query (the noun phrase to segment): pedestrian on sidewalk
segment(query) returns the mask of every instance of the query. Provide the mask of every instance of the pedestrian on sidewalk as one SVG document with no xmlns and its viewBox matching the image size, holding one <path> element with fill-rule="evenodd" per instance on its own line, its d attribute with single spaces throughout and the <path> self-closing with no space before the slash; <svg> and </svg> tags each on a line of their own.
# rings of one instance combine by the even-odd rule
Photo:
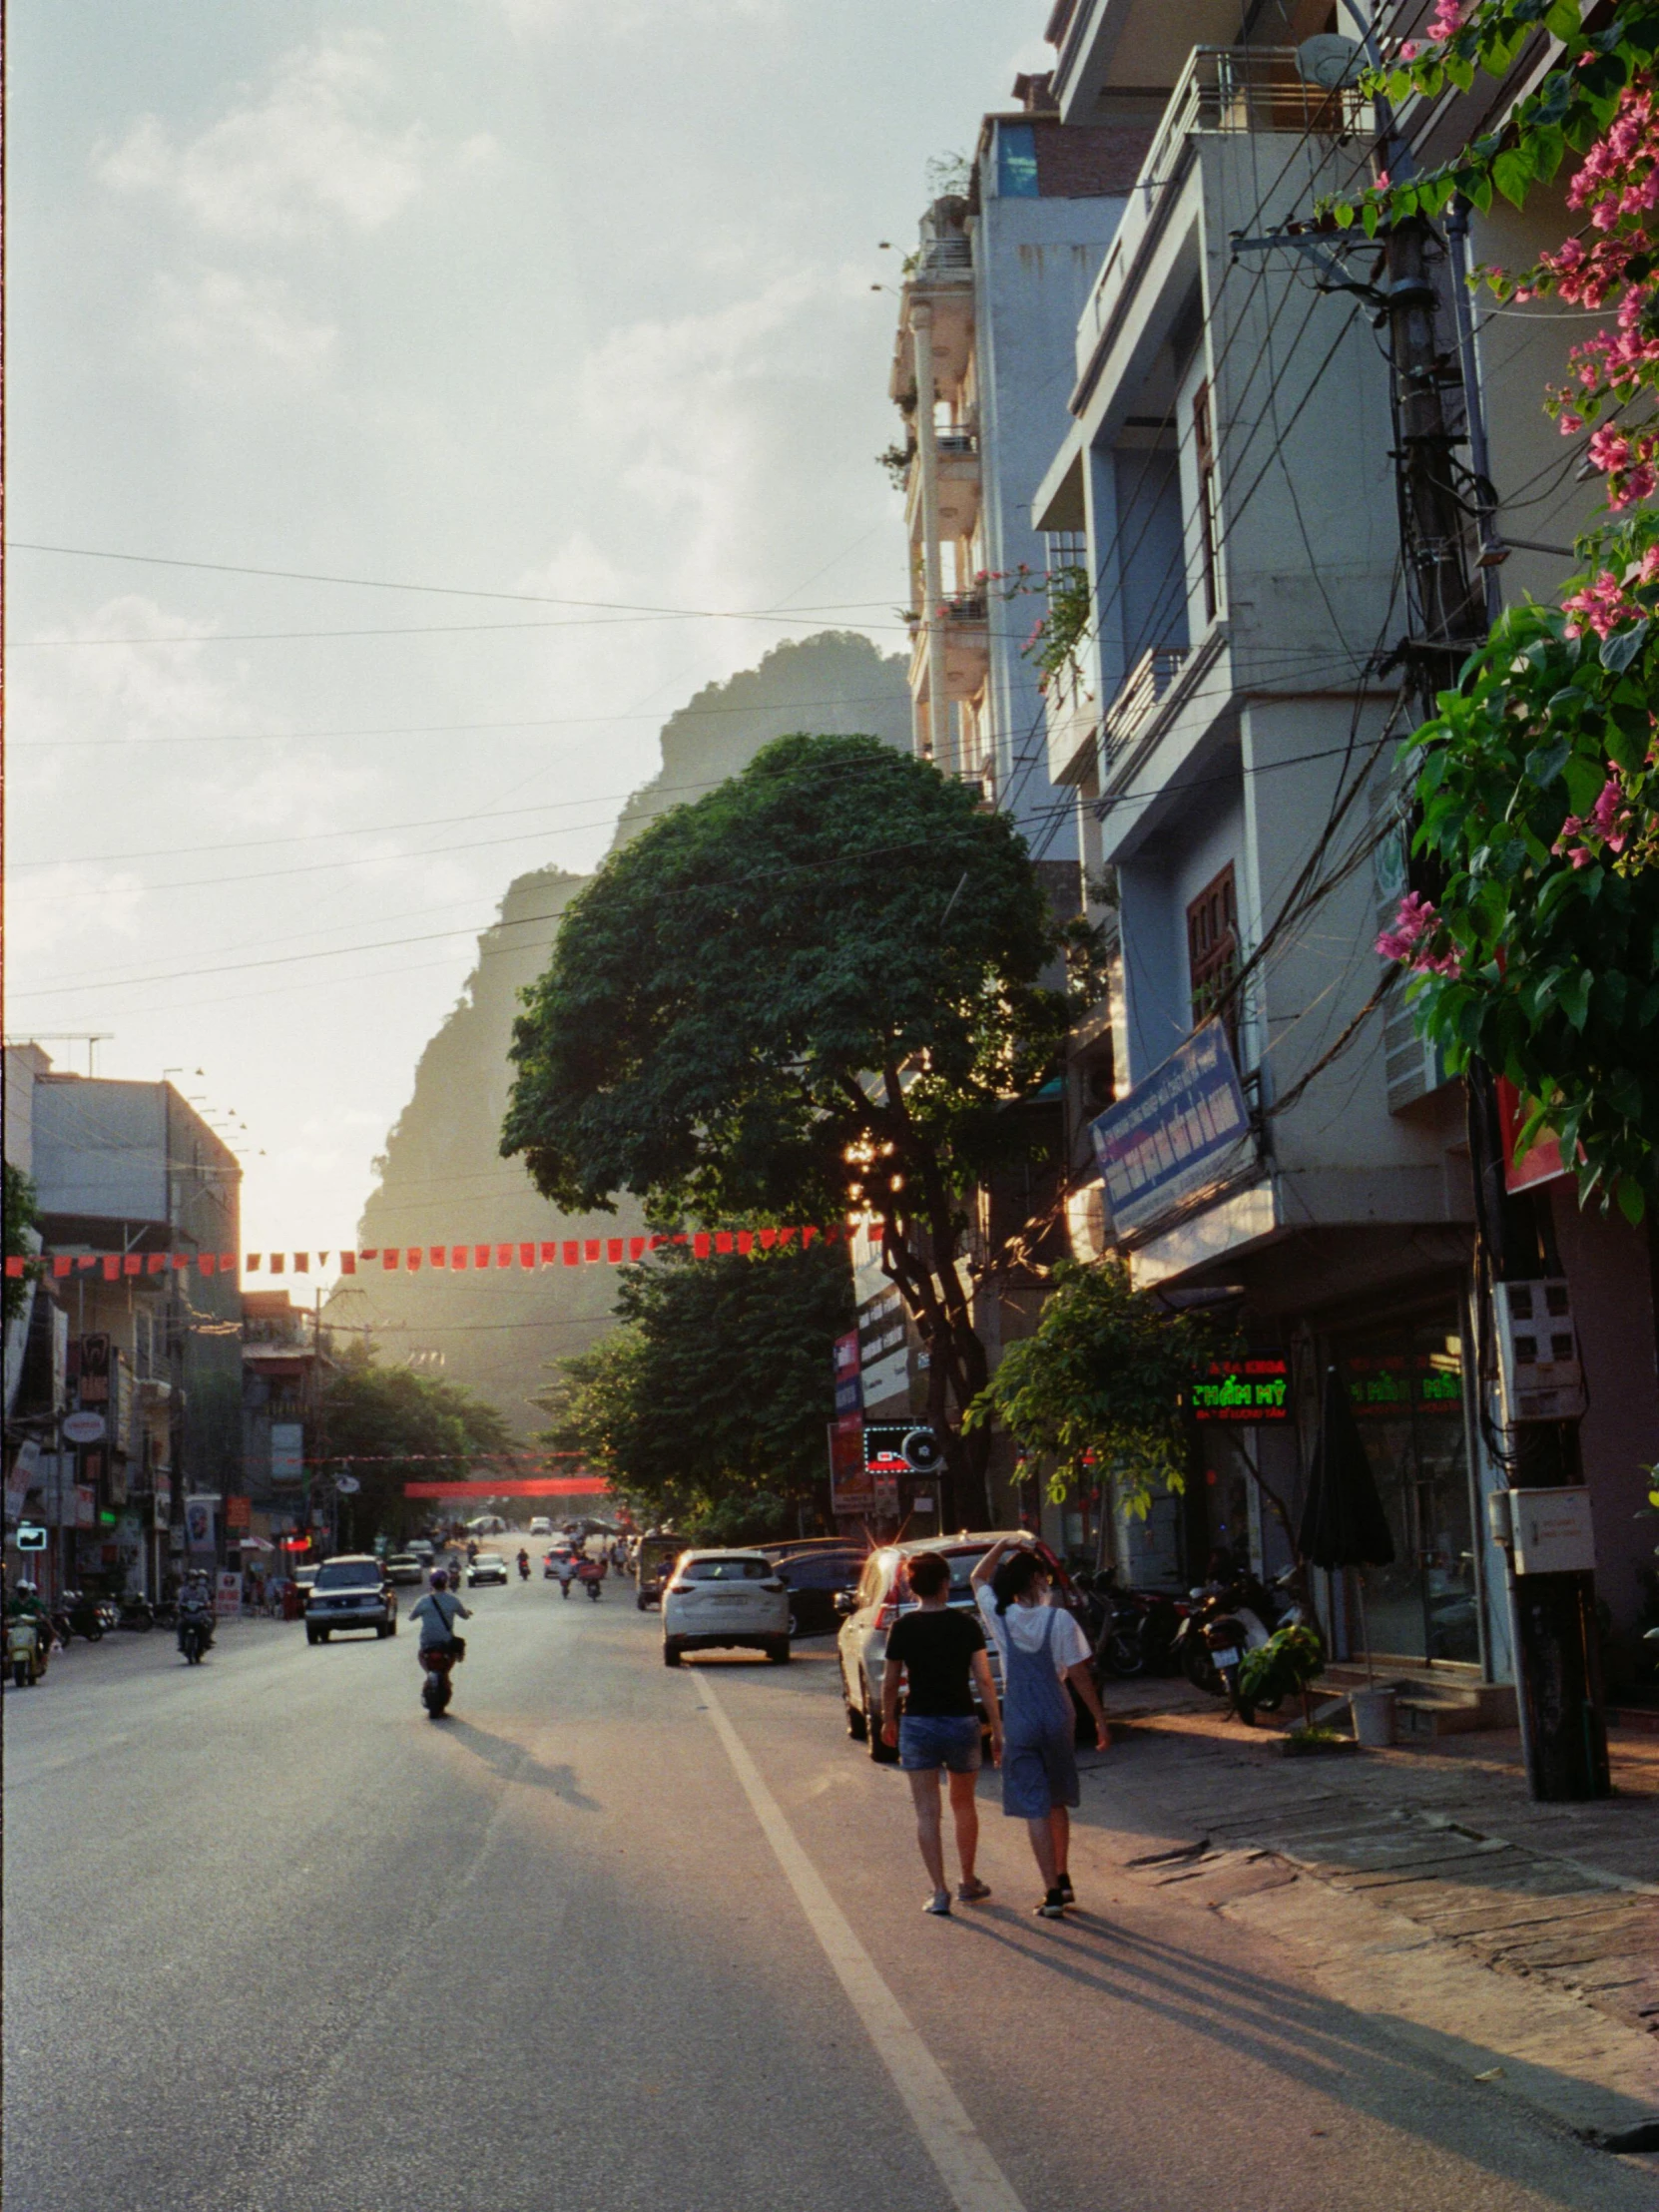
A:
<svg viewBox="0 0 1659 2212">
<path fill-rule="evenodd" d="M 1069 1873 L 1070 1811 L 1080 1804 L 1073 1709 L 1066 1685 L 1073 1685 L 1092 1719 L 1100 1749 L 1109 1745 L 1109 1727 L 1093 1676 L 1088 1639 L 1071 1612 L 1052 1604 L 1053 1576 L 1045 1558 L 1019 1539 L 1002 1538 L 976 1563 L 970 1578 L 980 1610 L 997 1643 L 1002 1666 L 1003 1737 L 1002 1788 L 1004 1815 L 1024 1819 L 1045 1892 L 1037 1914 L 1056 1921 L 1076 1901 Z"/>
<path fill-rule="evenodd" d="M 924 1910 L 935 1917 L 949 1917 L 952 1901 L 945 1879 L 941 1821 L 940 1771 L 946 1770 L 960 1876 L 956 1896 L 961 1903 L 977 1903 L 991 1894 L 974 1870 L 979 1835 L 975 1788 L 982 1759 L 981 1726 L 972 1695 L 975 1682 L 989 1723 L 993 1762 L 1000 1756 L 1001 1722 L 984 1632 L 978 1618 L 949 1606 L 950 1565 L 939 1552 L 912 1555 L 906 1572 L 917 1606 L 902 1613 L 887 1637 L 883 1668 L 880 1728 L 883 1742 L 898 1749 L 900 1766 L 907 1774 L 915 1811 L 918 1847 L 934 1889 Z M 905 1689 L 903 1713 L 898 1712 L 901 1684 Z"/>
</svg>

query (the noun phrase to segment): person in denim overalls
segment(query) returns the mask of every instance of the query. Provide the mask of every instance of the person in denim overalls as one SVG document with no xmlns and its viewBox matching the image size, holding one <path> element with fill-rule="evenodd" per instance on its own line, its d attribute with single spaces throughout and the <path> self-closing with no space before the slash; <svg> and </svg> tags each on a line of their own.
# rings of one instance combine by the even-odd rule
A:
<svg viewBox="0 0 1659 2212">
<path fill-rule="evenodd" d="M 1002 1779 L 1003 1813 L 1024 1819 L 1046 1893 L 1037 1914 L 1057 1920 L 1075 1900 L 1069 1873 L 1070 1810 L 1080 1802 L 1073 1711 L 1067 1685 L 1073 1685 L 1093 1720 L 1099 1747 L 1107 1748 L 1110 1731 L 1093 1677 L 1088 1640 L 1072 1614 L 1049 1603 L 1054 1582 L 1045 1558 L 1027 1545 L 1004 1537 L 976 1564 L 970 1580 L 1001 1654 L 1003 1738 Z"/>
</svg>

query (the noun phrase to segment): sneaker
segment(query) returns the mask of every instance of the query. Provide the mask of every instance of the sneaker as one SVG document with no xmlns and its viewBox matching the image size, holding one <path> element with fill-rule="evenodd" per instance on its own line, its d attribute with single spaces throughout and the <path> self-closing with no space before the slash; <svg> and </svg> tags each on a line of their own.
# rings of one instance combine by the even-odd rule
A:
<svg viewBox="0 0 1659 2212">
<path fill-rule="evenodd" d="M 1043 1901 L 1034 1910 L 1037 1916 L 1052 1920 L 1063 1920 L 1065 1909 L 1065 1899 L 1061 1889 L 1057 1887 L 1047 1892 Z"/>
<path fill-rule="evenodd" d="M 987 1899 L 991 1894 L 990 1886 L 976 1877 L 957 1884 L 956 1899 L 965 1904 L 974 1904 Z"/>
<path fill-rule="evenodd" d="M 935 1917 L 951 1917 L 951 1905 L 948 1891 L 942 1889 L 935 1892 L 923 1908 L 925 1914 Z"/>
<path fill-rule="evenodd" d="M 1057 1890 L 1063 1904 L 1068 1907 L 1075 1906 L 1075 1895 L 1069 1874 L 1062 1873 L 1058 1879 Z"/>
</svg>

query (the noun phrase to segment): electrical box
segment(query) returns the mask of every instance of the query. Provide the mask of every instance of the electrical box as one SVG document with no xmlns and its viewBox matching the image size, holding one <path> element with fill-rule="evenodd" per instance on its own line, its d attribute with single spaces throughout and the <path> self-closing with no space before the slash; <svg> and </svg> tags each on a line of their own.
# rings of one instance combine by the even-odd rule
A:
<svg viewBox="0 0 1659 2212">
<path fill-rule="evenodd" d="M 1491 1542 L 1505 1550 L 1511 1547 L 1513 1540 L 1513 1530 L 1511 1514 L 1511 1500 L 1514 1493 L 1505 1488 L 1487 1491 L 1485 1502 L 1488 1536 Z"/>
<path fill-rule="evenodd" d="M 1585 1411 L 1584 1383 L 1567 1283 L 1559 1278 L 1534 1281 L 1498 1282 L 1492 1288 L 1505 1422 L 1577 1420 Z"/>
<path fill-rule="evenodd" d="M 1585 1485 L 1507 1491 L 1511 1532 L 1511 1556 L 1515 1574 L 1594 1571 L 1595 1557 L 1590 1495 Z"/>
</svg>

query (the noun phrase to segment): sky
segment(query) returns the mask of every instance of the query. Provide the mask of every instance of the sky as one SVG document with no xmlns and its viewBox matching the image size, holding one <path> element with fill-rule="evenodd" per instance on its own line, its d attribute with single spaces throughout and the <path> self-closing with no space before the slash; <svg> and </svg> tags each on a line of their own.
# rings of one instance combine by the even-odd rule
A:
<svg viewBox="0 0 1659 2212">
<path fill-rule="evenodd" d="M 214 1118 L 245 1161 L 244 1246 L 317 1251 L 348 1243 L 421 1049 L 463 987 L 477 934 L 513 874 L 549 862 L 586 870 L 602 855 L 623 798 L 657 769 L 656 730 L 676 704 L 788 637 L 848 626 L 897 651 L 904 586 L 902 506 L 873 457 L 896 433 L 887 380 L 899 256 L 913 244 L 931 159 L 970 150 L 983 111 L 1008 106 L 1015 71 L 1046 66 L 1043 0 L 397 0 L 387 5 L 57 0 L 9 23 L 8 657 L 8 1037 L 101 1033 L 99 1075 L 172 1080 Z M 85 1043 L 48 1042 L 57 1064 L 86 1069 Z"/>
</svg>

